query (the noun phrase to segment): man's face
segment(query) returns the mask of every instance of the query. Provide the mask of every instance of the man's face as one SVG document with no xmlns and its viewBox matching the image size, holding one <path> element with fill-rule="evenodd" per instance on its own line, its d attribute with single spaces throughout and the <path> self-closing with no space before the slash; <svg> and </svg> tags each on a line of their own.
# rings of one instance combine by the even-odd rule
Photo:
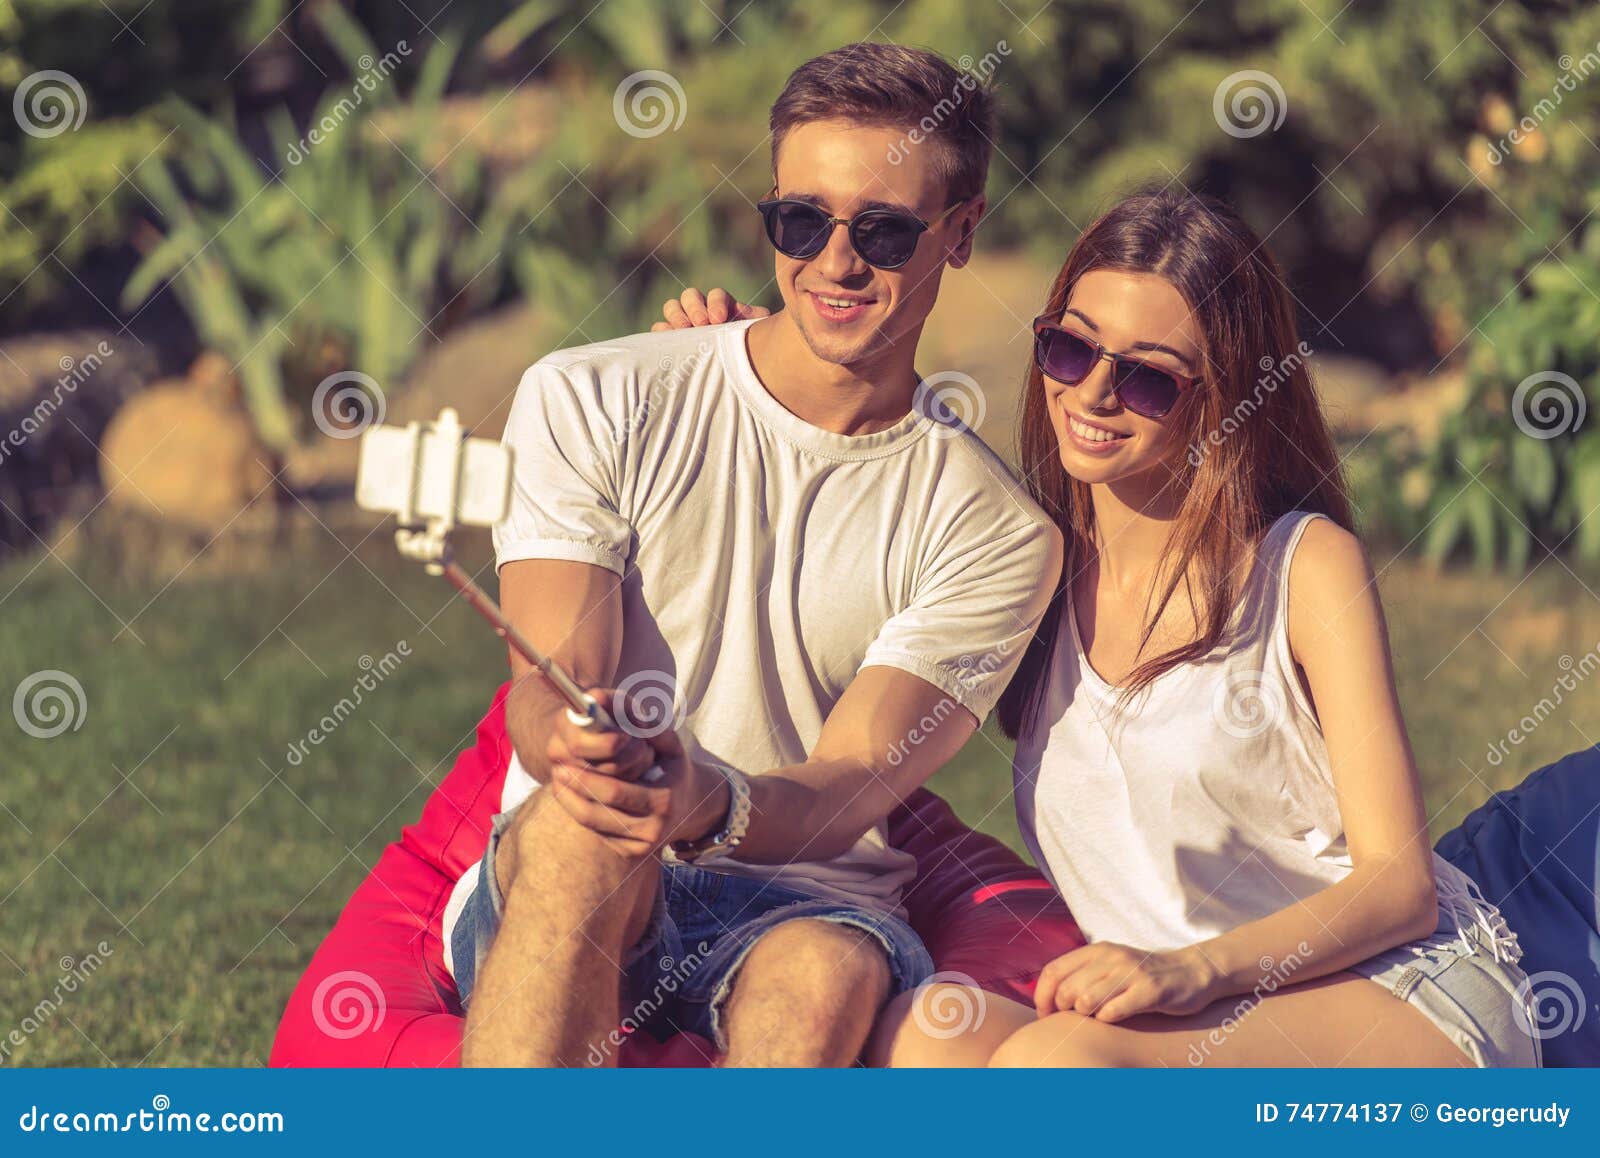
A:
<svg viewBox="0 0 1600 1158">
<path fill-rule="evenodd" d="M 889 271 L 869 266 L 853 249 L 846 226 L 835 226 L 823 251 L 806 260 L 775 253 L 776 277 L 787 311 L 812 352 L 823 361 L 848 367 L 870 360 L 907 337 L 914 337 L 934 304 L 945 264 L 964 265 L 970 252 L 970 238 L 963 240 L 965 224 L 982 213 L 981 196 L 920 236 L 915 253 L 905 265 Z M 847 121 L 819 121 L 798 125 L 787 134 L 777 156 L 777 196 L 813 202 L 834 217 L 849 218 L 867 209 L 890 208 L 909 212 L 932 223 L 946 210 L 946 183 L 934 167 L 931 144 L 912 149 L 906 156 L 903 129 L 861 126 Z M 888 161 L 892 149 L 903 157 L 897 165 Z"/>
</svg>

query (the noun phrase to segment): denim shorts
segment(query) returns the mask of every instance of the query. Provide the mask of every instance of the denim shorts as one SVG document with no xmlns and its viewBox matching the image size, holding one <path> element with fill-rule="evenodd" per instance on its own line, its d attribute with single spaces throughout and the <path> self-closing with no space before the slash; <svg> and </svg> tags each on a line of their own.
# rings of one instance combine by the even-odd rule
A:
<svg viewBox="0 0 1600 1158">
<path fill-rule="evenodd" d="M 661 1039 L 684 1030 L 712 1040 L 720 1052 L 728 1049 L 721 1013 L 735 976 L 747 953 L 762 935 L 788 920 L 807 919 L 830 921 L 868 933 L 885 956 L 891 975 L 890 997 L 921 984 L 934 972 L 932 960 L 919 935 L 903 920 L 891 914 L 822 898 L 761 879 L 671 862 L 663 863 L 655 904 L 646 931 L 621 959 L 622 1022 L 609 1041 L 595 1046 L 602 1057 L 628 1034 L 642 1029 Z M 499 928 L 505 906 L 494 865 L 499 839 L 515 813 L 496 815 L 486 852 L 476 871 L 478 880 L 451 933 L 451 956 L 462 1007 L 469 1003 L 476 975 Z"/>
<path fill-rule="evenodd" d="M 1427 1016 L 1479 1068 L 1540 1067 L 1542 1053 L 1526 975 L 1516 963 L 1496 959 L 1489 940 L 1477 926 L 1458 932 L 1441 915 L 1441 929 L 1432 935 L 1396 947 L 1351 967 L 1349 971 L 1377 982 Z"/>
</svg>

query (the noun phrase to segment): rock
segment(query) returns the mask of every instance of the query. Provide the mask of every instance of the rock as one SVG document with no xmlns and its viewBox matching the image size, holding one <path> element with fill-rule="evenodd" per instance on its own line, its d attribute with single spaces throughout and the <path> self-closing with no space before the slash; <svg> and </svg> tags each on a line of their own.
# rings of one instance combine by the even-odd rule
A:
<svg viewBox="0 0 1600 1158">
<path fill-rule="evenodd" d="M 86 329 L 27 336 L 0 343 L 0 504 L 0 546 L 26 549 L 37 545 L 55 523 L 86 494 L 96 490 L 98 466 L 97 442 L 120 404 L 143 390 L 158 372 L 155 350 L 113 330 Z"/>
<path fill-rule="evenodd" d="M 499 439 L 521 374 L 561 336 L 549 334 L 538 312 L 529 304 L 519 302 L 456 328 L 422 354 L 399 389 L 385 392 L 383 423 L 392 425 L 435 418 L 443 406 L 455 407 L 463 424 L 477 437 Z M 352 489 L 356 473 L 359 438 L 330 438 L 311 426 L 312 435 L 307 445 L 290 455 L 285 477 L 296 490 L 336 493 Z"/>
<path fill-rule="evenodd" d="M 426 351 L 406 377 L 406 385 L 388 420 L 403 422 L 434 417 L 444 405 L 456 408 L 462 424 L 479 437 L 499 439 L 523 371 L 550 350 L 544 343 L 558 341 L 560 336 L 545 334 L 540 315 L 531 305 L 519 302 L 459 328 Z"/>
<path fill-rule="evenodd" d="M 261 441 L 238 395 L 237 387 L 225 360 L 212 353 L 198 358 L 188 378 L 159 383 L 125 405 L 112 420 L 101 443 L 101 474 L 108 508 L 154 513 L 176 528 L 213 534 L 221 532 L 242 512 L 259 502 L 276 500 L 273 456 Z"/>
</svg>

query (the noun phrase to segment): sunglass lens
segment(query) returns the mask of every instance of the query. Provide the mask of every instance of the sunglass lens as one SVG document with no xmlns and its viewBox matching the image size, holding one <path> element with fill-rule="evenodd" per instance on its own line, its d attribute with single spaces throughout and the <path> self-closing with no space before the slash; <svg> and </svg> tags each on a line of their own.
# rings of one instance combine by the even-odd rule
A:
<svg viewBox="0 0 1600 1158">
<path fill-rule="evenodd" d="M 1096 361 L 1096 351 L 1091 344 L 1065 331 L 1047 329 L 1040 333 L 1036 342 L 1036 356 L 1040 369 L 1050 378 L 1069 384 L 1075 384 L 1087 376 Z"/>
<path fill-rule="evenodd" d="M 858 217 L 852 224 L 852 240 L 861 257 L 875 267 L 890 269 L 904 265 L 914 253 L 921 231 L 914 222 L 898 214 L 888 213 L 877 214 L 869 212 Z"/>
<path fill-rule="evenodd" d="M 776 249 L 791 257 L 804 258 L 813 256 L 826 245 L 830 226 L 828 215 L 819 208 L 798 203 L 787 202 L 777 205 L 767 216 L 769 238 Z"/>
<path fill-rule="evenodd" d="M 1125 362 L 1118 365 L 1118 397 L 1126 408 L 1145 417 L 1162 418 L 1171 410 L 1179 395 L 1179 385 L 1171 375 L 1159 369 L 1145 365 Z"/>
</svg>

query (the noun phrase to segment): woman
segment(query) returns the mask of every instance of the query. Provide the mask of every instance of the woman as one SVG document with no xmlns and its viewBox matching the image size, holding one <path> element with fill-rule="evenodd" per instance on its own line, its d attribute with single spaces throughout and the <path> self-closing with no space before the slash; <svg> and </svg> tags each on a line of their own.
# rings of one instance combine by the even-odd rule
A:
<svg viewBox="0 0 1600 1158">
<path fill-rule="evenodd" d="M 902 996 L 880 1022 L 873 1060 L 899 1065 L 1539 1065 L 1516 939 L 1466 875 L 1432 854 L 1416 769 L 1400 713 L 1374 574 L 1355 535 L 1338 459 L 1309 378 L 1287 288 L 1257 236 L 1221 203 L 1164 190 L 1133 195 L 1095 222 L 1072 249 L 1035 324 L 1035 354 L 1022 407 L 1020 457 L 1025 482 L 1066 536 L 1066 563 L 1056 598 L 999 709 L 1002 728 L 1019 743 L 1014 768 L 1020 827 L 1035 858 L 1070 906 L 1091 943 L 1050 963 L 1040 976 L 1033 1009 L 951 987 Z M 952 1038 L 913 1006 L 954 1000 L 982 1012 Z"/>
</svg>

